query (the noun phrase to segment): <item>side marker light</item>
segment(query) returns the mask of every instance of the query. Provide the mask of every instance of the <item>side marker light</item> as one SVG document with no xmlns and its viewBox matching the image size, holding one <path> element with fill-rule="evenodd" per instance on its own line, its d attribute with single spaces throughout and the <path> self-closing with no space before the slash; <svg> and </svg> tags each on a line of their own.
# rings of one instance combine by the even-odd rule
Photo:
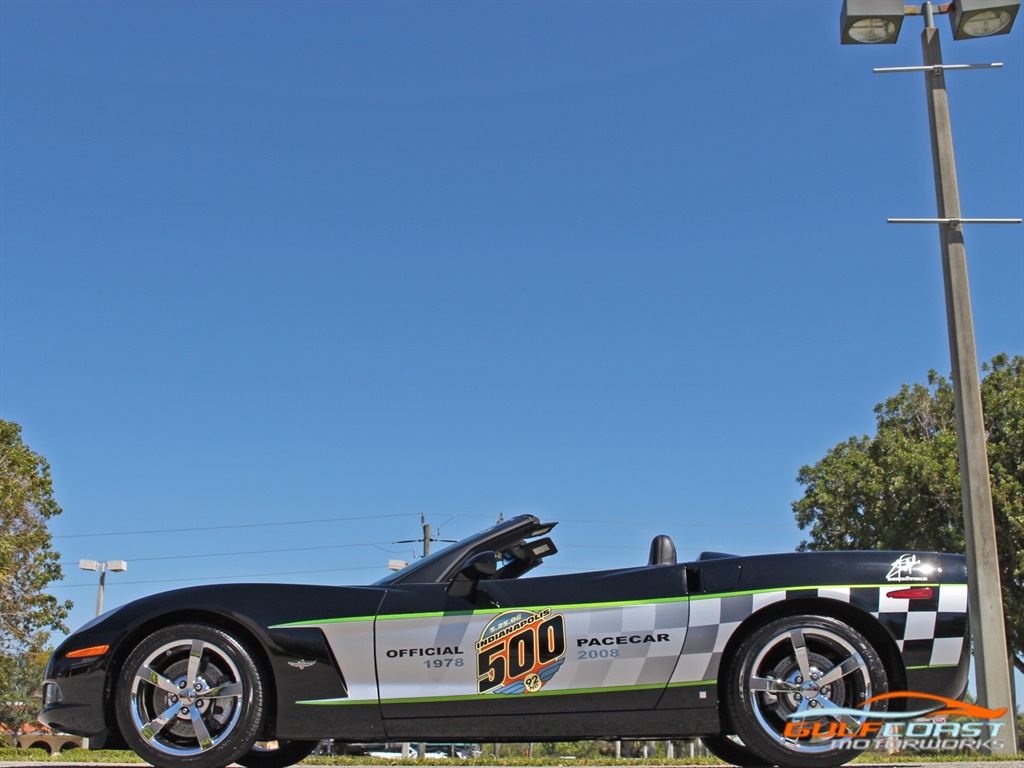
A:
<svg viewBox="0 0 1024 768">
<path fill-rule="evenodd" d="M 66 658 L 83 658 L 101 656 L 105 654 L 109 649 L 109 645 L 100 645 L 81 649 L 70 652 L 65 655 Z"/>
</svg>

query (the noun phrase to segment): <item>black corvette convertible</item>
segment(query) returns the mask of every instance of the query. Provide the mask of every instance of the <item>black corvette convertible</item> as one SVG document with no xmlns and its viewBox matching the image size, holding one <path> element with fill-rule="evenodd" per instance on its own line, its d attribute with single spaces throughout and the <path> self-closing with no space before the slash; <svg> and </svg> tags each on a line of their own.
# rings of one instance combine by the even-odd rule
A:
<svg viewBox="0 0 1024 768">
<path fill-rule="evenodd" d="M 656 537 L 647 566 L 519 579 L 558 550 L 548 535 L 554 526 L 522 515 L 477 534 L 369 586 L 348 587 L 239 584 L 182 589 L 141 599 L 96 618 L 58 647 L 47 667 L 42 721 L 53 728 L 90 737 L 94 746 L 127 746 L 159 768 L 217 768 L 236 761 L 250 768 L 280 768 L 304 758 L 324 737 L 344 741 L 548 741 L 593 738 L 700 738 L 722 759 L 742 765 L 832 766 L 856 756 L 840 738 L 865 720 L 847 711 L 866 704 L 874 711 L 887 705 L 878 695 L 900 690 L 959 698 L 965 691 L 968 667 L 966 562 L 963 556 L 937 553 L 869 552 L 798 553 L 745 557 L 706 552 L 693 562 L 678 564 L 670 538 Z M 844 727 L 793 736 L 786 724 L 801 717 Z"/>
</svg>

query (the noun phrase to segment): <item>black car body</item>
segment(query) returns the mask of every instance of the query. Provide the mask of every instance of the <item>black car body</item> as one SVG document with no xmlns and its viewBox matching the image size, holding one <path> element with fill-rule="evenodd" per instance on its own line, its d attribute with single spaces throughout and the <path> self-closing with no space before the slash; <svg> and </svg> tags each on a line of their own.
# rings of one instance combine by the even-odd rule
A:
<svg viewBox="0 0 1024 768">
<path fill-rule="evenodd" d="M 797 553 L 744 557 L 705 552 L 697 561 L 678 564 L 669 538 L 655 538 L 648 566 L 519 579 L 557 549 L 547 535 L 554 526 L 523 515 L 470 537 L 371 586 L 346 587 L 249 584 L 196 587 L 146 597 L 109 612 L 74 633 L 56 650 L 46 671 L 44 724 L 90 738 L 94 746 L 127 744 L 156 766 L 211 768 L 236 760 L 255 768 L 289 764 L 325 738 L 346 741 L 546 741 L 592 738 L 704 737 L 713 750 L 740 764 L 836 765 L 851 759 L 857 752 L 837 749 L 835 740 L 800 740 L 782 734 L 788 713 L 856 706 L 886 691 L 912 691 L 960 698 L 966 687 L 969 649 L 965 558 L 956 554 L 890 552 Z M 281 746 L 264 752 L 252 744 L 272 740 Z"/>
</svg>

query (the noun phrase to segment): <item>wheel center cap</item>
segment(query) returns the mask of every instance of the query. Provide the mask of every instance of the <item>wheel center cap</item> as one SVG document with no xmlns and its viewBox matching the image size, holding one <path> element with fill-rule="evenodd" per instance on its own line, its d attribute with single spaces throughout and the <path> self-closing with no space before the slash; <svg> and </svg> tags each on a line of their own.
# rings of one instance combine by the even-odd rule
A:
<svg viewBox="0 0 1024 768">
<path fill-rule="evenodd" d="M 812 681 L 808 681 L 801 685 L 801 691 L 805 698 L 810 699 L 814 699 L 819 695 L 820 691 L 818 684 Z"/>
</svg>

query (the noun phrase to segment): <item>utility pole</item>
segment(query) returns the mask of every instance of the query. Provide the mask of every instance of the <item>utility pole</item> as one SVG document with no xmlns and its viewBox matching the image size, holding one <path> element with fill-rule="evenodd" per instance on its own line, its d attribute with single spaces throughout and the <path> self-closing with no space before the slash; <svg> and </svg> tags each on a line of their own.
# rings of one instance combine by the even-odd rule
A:
<svg viewBox="0 0 1024 768">
<path fill-rule="evenodd" d="M 938 31 L 931 23 L 931 5 L 925 2 L 926 27 L 922 36 L 924 66 L 935 68 L 925 74 L 929 121 L 931 130 L 938 218 L 950 220 L 939 226 L 954 393 L 968 572 L 969 599 L 977 676 L 978 703 L 993 708 L 1009 705 L 1008 714 L 1003 718 L 1005 749 L 993 749 L 993 753 L 1012 754 L 1016 753 L 1016 727 L 1011 690 L 999 566 L 980 387 L 962 224 L 948 103 Z"/>
<path fill-rule="evenodd" d="M 934 15 L 949 15 L 954 41 L 1009 33 L 1021 0 L 958 0 L 945 4 L 923 3 L 920 9 L 897 0 L 843 0 L 841 44 L 896 43 L 904 16 L 923 15 L 924 27 L 921 39 L 924 66 L 876 68 L 875 72 L 924 72 L 938 217 L 934 219 L 889 219 L 890 223 L 939 224 L 939 231 L 954 397 L 962 505 L 965 528 L 968 592 L 979 705 L 992 709 L 1006 708 L 1005 717 L 989 722 L 993 754 L 1014 754 L 1017 750 L 1016 721 L 1012 691 L 1012 675 L 1008 657 L 991 489 L 963 231 L 965 223 L 1000 224 L 1021 223 L 1021 219 L 962 218 L 945 79 L 945 70 L 999 68 L 1002 64 L 944 65 Z"/>
<path fill-rule="evenodd" d="M 404 540 L 396 543 L 418 543 L 422 542 L 422 557 L 426 557 L 430 555 L 430 545 L 432 541 L 448 543 L 453 543 L 457 540 L 443 539 L 436 539 L 432 537 L 432 532 L 430 524 L 426 521 L 425 514 L 421 513 L 422 535 L 422 539 L 410 540 Z M 422 762 L 425 758 L 426 752 L 426 742 L 419 742 L 417 745 L 417 759 Z M 405 746 L 403 743 L 403 755 L 405 751 Z"/>
<path fill-rule="evenodd" d="M 425 515 L 421 513 L 421 521 L 423 529 L 422 543 L 423 547 L 423 552 L 422 557 L 427 557 L 430 553 L 431 529 L 430 525 L 426 522 Z M 417 745 L 417 760 L 421 762 L 425 760 L 426 752 L 426 743 L 421 741 Z"/>
<path fill-rule="evenodd" d="M 426 522 L 425 514 L 421 514 L 422 533 L 422 538 L 409 540 L 403 540 L 392 542 L 396 544 L 411 543 L 422 544 L 422 557 L 426 557 L 430 555 L 431 551 L 430 542 L 454 543 L 458 540 L 434 538 L 432 535 L 432 530 L 430 524 Z"/>
</svg>

